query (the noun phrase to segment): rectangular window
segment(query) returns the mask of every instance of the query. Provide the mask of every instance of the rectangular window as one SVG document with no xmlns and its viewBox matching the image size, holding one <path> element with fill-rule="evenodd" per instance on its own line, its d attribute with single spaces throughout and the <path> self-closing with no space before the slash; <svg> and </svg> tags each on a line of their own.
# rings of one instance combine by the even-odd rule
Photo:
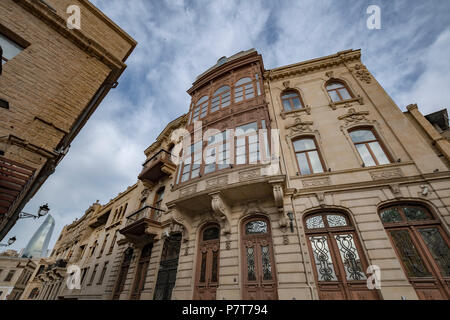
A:
<svg viewBox="0 0 450 320">
<path fill-rule="evenodd" d="M 236 165 L 251 163 L 253 164 L 256 163 L 259 158 L 258 131 L 258 122 L 254 122 L 241 126 L 237 127 L 235 132 L 236 138 Z"/>
<path fill-rule="evenodd" d="M 110 246 L 108 254 L 111 254 L 113 251 L 117 237 L 117 232 L 115 233 Z"/>
<path fill-rule="evenodd" d="M 2 58 L 2 64 L 3 64 L 7 62 L 13 58 L 22 51 L 23 51 L 23 48 L 19 45 L 13 41 L 1 34 L 0 35 L 0 47 L 1 45 L 3 51 Z"/>
<path fill-rule="evenodd" d="M 306 138 L 302 139 L 296 140 L 293 143 L 300 172 L 301 175 L 305 175 L 319 173 L 323 173 L 324 171 L 323 167 L 315 141 L 311 138 Z"/>
<path fill-rule="evenodd" d="M 101 252 L 100 250 L 99 257 L 102 256 L 103 253 L 106 246 L 109 235 L 110 234 L 106 234 L 104 241 L 102 245 Z"/>
<path fill-rule="evenodd" d="M 14 275 L 16 271 L 17 270 L 10 270 L 6 277 L 5 277 L 4 281 L 7 282 L 11 281 L 11 280 Z"/>
<path fill-rule="evenodd" d="M 85 268 L 84 268 L 82 272 L 81 280 L 81 284 L 83 284 L 86 277 L 87 272 L 88 274 L 89 267 Z"/>
<path fill-rule="evenodd" d="M 349 133 L 350 136 L 363 162 L 366 167 L 388 164 L 390 163 L 390 161 L 382 146 L 375 135 L 373 131 L 369 129 L 361 129 L 359 130 L 355 130 Z"/>
<path fill-rule="evenodd" d="M 93 282 L 98 268 L 98 264 L 97 263 L 94 267 L 90 280 L 88 284 L 88 285 L 92 285 Z"/>
<path fill-rule="evenodd" d="M 103 281 L 107 270 L 108 264 L 110 262 L 105 262 L 104 266 L 103 267 L 101 275 L 97 284 L 100 285 L 101 285 Z"/>
</svg>

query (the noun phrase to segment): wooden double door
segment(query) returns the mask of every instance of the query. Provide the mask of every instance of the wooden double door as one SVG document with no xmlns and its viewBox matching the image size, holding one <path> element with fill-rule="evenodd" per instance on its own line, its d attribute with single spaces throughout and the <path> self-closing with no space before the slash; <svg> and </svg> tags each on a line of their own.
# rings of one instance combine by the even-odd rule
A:
<svg viewBox="0 0 450 320">
<path fill-rule="evenodd" d="M 320 300 L 373 300 L 380 299 L 379 292 L 375 289 L 370 289 L 367 284 L 367 276 L 365 272 L 368 267 L 367 261 L 364 257 L 358 238 L 352 226 L 351 222 L 345 214 L 341 213 L 329 212 L 331 213 L 320 213 L 307 216 L 305 220 L 307 237 L 319 294 Z"/>
<path fill-rule="evenodd" d="M 243 296 L 243 300 L 276 300 L 278 299 L 276 274 L 271 233 L 269 221 L 265 218 L 261 217 L 254 217 L 245 221 L 242 226 L 241 232 L 242 252 L 241 250 L 242 258 Z"/>
<path fill-rule="evenodd" d="M 220 228 L 216 225 L 209 225 L 203 229 L 199 243 L 199 250 L 198 254 L 196 280 L 194 295 L 194 300 L 216 300 L 216 295 L 219 284 L 219 269 L 220 247 Z"/>
<path fill-rule="evenodd" d="M 385 208 L 380 211 L 380 217 L 389 235 L 399 259 L 410 282 L 415 289 L 420 300 L 446 300 L 450 299 L 450 243 L 448 235 L 442 227 L 439 220 L 429 209 L 422 205 L 406 203 L 392 206 Z"/>
</svg>

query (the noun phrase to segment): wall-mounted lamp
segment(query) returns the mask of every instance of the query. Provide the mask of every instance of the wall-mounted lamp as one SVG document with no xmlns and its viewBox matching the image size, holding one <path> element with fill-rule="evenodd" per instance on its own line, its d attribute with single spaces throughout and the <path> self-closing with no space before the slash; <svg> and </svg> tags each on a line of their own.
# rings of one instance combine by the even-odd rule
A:
<svg viewBox="0 0 450 320">
<path fill-rule="evenodd" d="M 292 234 L 294 232 L 294 228 L 293 223 L 294 217 L 292 212 L 288 212 L 287 215 L 290 221 L 290 228 Z"/>
<path fill-rule="evenodd" d="M 47 215 L 50 210 L 48 204 L 47 204 L 40 206 L 40 207 L 36 216 L 25 212 L 21 212 L 19 216 L 19 219 L 23 219 L 28 218 L 38 219 L 46 215 Z"/>
<path fill-rule="evenodd" d="M 0 247 L 8 247 L 12 245 L 16 240 L 16 239 L 15 235 L 14 237 L 12 237 L 8 240 L 7 244 L 1 244 L 0 242 Z"/>
</svg>

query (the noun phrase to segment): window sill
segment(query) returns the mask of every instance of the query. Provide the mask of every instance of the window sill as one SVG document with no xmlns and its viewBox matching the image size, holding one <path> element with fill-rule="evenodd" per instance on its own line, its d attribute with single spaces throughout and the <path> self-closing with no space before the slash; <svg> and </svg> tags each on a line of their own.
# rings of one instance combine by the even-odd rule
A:
<svg viewBox="0 0 450 320">
<path fill-rule="evenodd" d="M 305 107 L 300 109 L 289 111 L 284 111 L 280 113 L 282 119 L 286 119 L 288 117 L 295 117 L 303 113 L 305 113 L 309 115 L 311 114 L 311 109 L 308 105 Z"/>
<path fill-rule="evenodd" d="M 358 95 L 357 97 L 350 99 L 340 101 L 336 102 L 331 101 L 330 104 L 331 108 L 334 110 L 336 110 L 338 106 L 343 105 L 344 105 L 343 107 L 347 108 L 351 106 L 352 103 L 357 102 L 361 105 L 363 105 L 363 97 L 362 97 Z"/>
</svg>

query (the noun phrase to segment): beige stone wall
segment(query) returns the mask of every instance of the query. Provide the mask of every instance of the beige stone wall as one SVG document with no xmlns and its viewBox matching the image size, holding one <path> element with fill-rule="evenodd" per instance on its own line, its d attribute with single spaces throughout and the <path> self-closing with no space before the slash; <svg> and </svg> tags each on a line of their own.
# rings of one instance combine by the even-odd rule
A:
<svg viewBox="0 0 450 320">
<path fill-rule="evenodd" d="M 343 209 L 353 221 L 368 262 L 381 268 L 382 281 L 381 296 L 385 299 L 417 299 L 417 295 L 407 278 L 378 215 L 378 208 L 383 204 L 401 201 L 416 201 L 430 206 L 442 222 L 444 229 L 449 231 L 449 193 L 450 183 L 446 161 L 437 155 L 427 136 L 404 115 L 360 61 L 360 53 L 353 51 L 273 70 L 267 71 L 265 89 L 269 102 L 271 115 L 280 131 L 283 172 L 287 174 L 287 186 L 292 197 L 285 199 L 285 210 L 293 210 L 305 265 L 302 277 L 307 277 L 317 296 L 317 289 L 312 267 L 314 263 L 307 247 L 303 221 L 304 216 L 313 210 Z M 373 126 L 395 163 L 376 167 L 361 167 L 362 161 L 348 134 L 348 130 L 358 126 Z M 324 161 L 325 173 L 303 176 L 299 175 L 292 140 L 303 136 L 311 136 L 315 138 Z M 334 105 L 326 92 L 325 83 L 332 78 L 343 80 L 357 99 Z M 299 90 L 306 108 L 297 112 L 287 113 L 283 112 L 280 95 L 287 89 Z M 422 193 L 425 186 L 430 190 L 426 195 Z"/>
</svg>

